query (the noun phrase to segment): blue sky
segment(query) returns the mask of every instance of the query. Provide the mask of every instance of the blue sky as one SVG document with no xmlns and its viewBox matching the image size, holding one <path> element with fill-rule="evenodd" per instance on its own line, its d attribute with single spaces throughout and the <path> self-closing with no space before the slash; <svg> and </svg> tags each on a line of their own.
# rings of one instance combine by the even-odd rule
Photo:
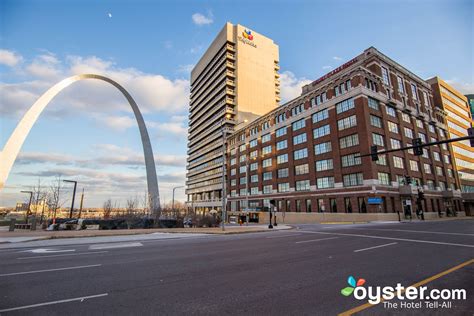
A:
<svg viewBox="0 0 474 316">
<path fill-rule="evenodd" d="M 137 1 L 0 1 L 0 147 L 4 145 L 20 117 L 35 100 L 54 83 L 71 74 L 88 71 L 106 74 L 123 84 L 137 100 L 148 124 L 157 160 L 161 194 L 166 202 L 171 199 L 171 187 L 184 184 L 186 150 L 187 102 L 189 87 L 189 72 L 226 21 L 239 23 L 271 38 L 279 45 L 283 100 L 299 95 L 301 84 L 317 78 L 370 46 L 374 46 L 424 79 L 438 75 L 465 92 L 474 93 L 473 20 L 473 1 Z M 142 196 L 146 186 L 139 135 L 133 116 L 123 98 L 111 86 L 98 82 L 79 82 L 65 90 L 53 100 L 28 137 L 4 189 L 0 194 L 0 205 L 11 205 L 25 198 L 17 192 L 35 183 L 40 175 L 44 185 L 49 185 L 55 174 L 77 178 L 86 191 L 85 206 L 99 206 L 109 197 L 122 203 L 127 197 Z M 179 189 L 177 199 L 184 200 L 184 193 Z"/>
</svg>

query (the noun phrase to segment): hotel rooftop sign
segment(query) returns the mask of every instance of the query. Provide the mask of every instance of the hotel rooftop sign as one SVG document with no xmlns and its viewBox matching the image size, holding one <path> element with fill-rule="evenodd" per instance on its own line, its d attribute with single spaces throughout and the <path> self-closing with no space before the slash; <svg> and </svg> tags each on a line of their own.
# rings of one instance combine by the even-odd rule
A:
<svg viewBox="0 0 474 316">
<path fill-rule="evenodd" d="M 357 57 L 356 57 L 351 60 L 347 62 L 328 73 L 316 80 L 311 83 L 312 86 L 314 86 L 329 78 L 330 77 L 343 70 L 350 66 L 356 62 L 357 62 Z"/>
</svg>

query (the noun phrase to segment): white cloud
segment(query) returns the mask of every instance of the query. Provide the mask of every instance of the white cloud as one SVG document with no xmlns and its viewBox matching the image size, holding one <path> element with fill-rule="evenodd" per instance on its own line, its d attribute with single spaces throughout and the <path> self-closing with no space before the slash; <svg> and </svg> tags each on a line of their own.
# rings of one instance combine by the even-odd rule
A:
<svg viewBox="0 0 474 316">
<path fill-rule="evenodd" d="M 12 67 L 16 65 L 20 62 L 21 62 L 23 58 L 19 55 L 12 51 L 7 50 L 3 49 L 0 49 L 0 64 L 6 65 Z"/>
<path fill-rule="evenodd" d="M 332 69 L 332 66 L 326 65 L 321 68 L 324 70 L 328 70 Z"/>
<path fill-rule="evenodd" d="M 338 61 L 342 60 L 342 58 L 337 56 L 333 56 L 332 59 Z"/>
<path fill-rule="evenodd" d="M 98 115 L 94 117 L 99 121 L 99 122 L 104 124 L 104 125 L 117 131 L 123 131 L 131 127 L 137 126 L 137 123 L 135 119 L 128 116 L 112 116 Z"/>
<path fill-rule="evenodd" d="M 467 82 L 461 82 L 459 79 L 455 78 L 450 80 L 445 80 L 447 83 L 451 85 L 460 92 L 465 95 L 468 94 L 474 94 L 474 84 L 472 81 L 471 83 Z"/>
<path fill-rule="evenodd" d="M 192 70 L 195 66 L 194 64 L 188 64 L 186 65 L 179 65 L 178 68 L 178 72 L 180 72 L 184 73 L 188 75 L 190 74 Z"/>
<path fill-rule="evenodd" d="M 194 13 L 192 16 L 193 23 L 197 25 L 205 25 L 213 23 L 213 17 L 212 12 L 208 12 L 207 16 L 204 15 L 200 13 Z"/>
<path fill-rule="evenodd" d="M 301 95 L 302 87 L 303 86 L 312 82 L 305 78 L 297 78 L 291 71 L 285 71 L 280 74 L 280 80 L 281 92 L 280 94 L 282 99 L 281 103 L 284 104 L 284 103 Z"/>
</svg>

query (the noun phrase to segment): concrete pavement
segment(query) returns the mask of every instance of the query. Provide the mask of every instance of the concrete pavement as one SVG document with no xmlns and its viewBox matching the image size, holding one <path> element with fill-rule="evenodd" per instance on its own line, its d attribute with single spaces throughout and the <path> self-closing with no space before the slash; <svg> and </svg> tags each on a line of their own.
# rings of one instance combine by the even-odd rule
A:
<svg viewBox="0 0 474 316">
<path fill-rule="evenodd" d="M 66 313 L 74 315 L 86 314 L 91 315 L 181 315 L 185 314 L 206 315 L 262 315 L 333 315 L 351 310 L 368 302 L 341 295 L 340 290 L 347 286 L 347 277 L 365 278 L 367 285 L 376 286 L 394 285 L 398 283 L 408 286 L 430 278 L 470 260 L 474 257 L 474 228 L 472 219 L 463 221 L 337 225 L 298 225 L 297 229 L 265 233 L 251 233 L 239 235 L 208 235 L 204 237 L 142 240 L 126 240 L 88 244 L 52 245 L 53 240 L 47 240 L 40 246 L 0 249 L 1 270 L 0 275 L 0 314 L 58 315 Z M 440 315 L 464 315 L 473 313 L 474 265 L 469 264 L 428 282 L 426 286 L 451 289 L 462 288 L 467 290 L 468 300 L 458 301 L 449 309 L 403 309 L 387 310 L 381 305 L 364 309 L 359 312 L 365 315 L 393 314 Z"/>
</svg>

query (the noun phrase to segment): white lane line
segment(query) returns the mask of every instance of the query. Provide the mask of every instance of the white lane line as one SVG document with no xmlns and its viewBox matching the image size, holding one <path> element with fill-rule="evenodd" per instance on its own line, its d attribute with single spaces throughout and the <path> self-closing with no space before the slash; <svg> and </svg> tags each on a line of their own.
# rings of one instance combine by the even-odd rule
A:
<svg viewBox="0 0 474 316">
<path fill-rule="evenodd" d="M 474 248 L 474 245 L 464 244 L 450 243 L 444 242 L 428 241 L 422 240 L 408 239 L 400 238 L 386 237 L 380 236 L 362 235 L 358 234 L 336 233 L 325 232 L 305 231 L 299 231 L 305 233 L 322 234 L 333 235 L 346 236 L 350 236 L 366 238 L 380 239 L 391 240 L 403 241 L 421 243 L 423 243 L 445 245 L 464 247 Z"/>
<path fill-rule="evenodd" d="M 139 247 L 143 246 L 143 244 L 139 242 L 133 242 L 135 243 L 130 243 L 110 244 L 97 244 L 89 246 L 89 248 L 90 250 L 107 249 L 126 248 L 133 247 Z"/>
<path fill-rule="evenodd" d="M 377 246 L 371 247 L 355 250 L 354 251 L 354 252 L 358 252 L 374 249 L 388 246 L 397 244 L 397 242 L 392 242 L 394 243 L 390 243 Z"/>
<path fill-rule="evenodd" d="M 56 271 L 69 270 L 85 268 L 98 267 L 102 265 L 100 264 L 96 264 L 94 265 L 74 266 L 73 267 L 59 268 L 54 269 L 40 270 L 29 271 L 12 273 L 2 274 L 0 274 L 0 277 L 18 275 L 29 274 Z"/>
<path fill-rule="evenodd" d="M 11 308 L 0 310 L 0 314 L 2 312 L 6 312 L 25 309 L 38 307 L 50 305 L 58 304 L 76 301 L 81 301 L 81 302 L 85 300 L 94 298 L 103 297 L 108 295 L 108 293 L 103 293 L 101 294 L 93 295 L 74 298 L 61 300 L 54 301 L 23 306 Z"/>
<path fill-rule="evenodd" d="M 74 249 L 62 249 L 44 248 L 39 248 L 37 249 L 33 249 L 22 251 L 24 252 L 28 252 L 40 254 L 58 253 L 61 252 L 73 252 L 76 250 Z"/>
<path fill-rule="evenodd" d="M 265 237 L 268 239 L 279 238 L 288 237 L 299 236 L 303 234 L 286 234 L 288 235 L 275 236 L 269 237 Z"/>
<path fill-rule="evenodd" d="M 443 232 L 425 231 L 414 230 L 394 229 L 382 229 L 368 228 L 364 228 L 356 227 L 350 229 L 354 229 L 372 230 L 379 231 L 387 231 L 406 232 L 420 233 L 431 234 L 436 234 L 449 235 L 468 236 L 473 236 L 474 238 L 474 234 L 460 233 Z"/>
<path fill-rule="evenodd" d="M 56 257 L 70 256 L 87 255 L 98 254 L 102 253 L 106 253 L 109 251 L 98 251 L 96 252 L 79 253 L 69 254 L 51 255 L 40 256 L 22 257 L 17 258 L 18 260 L 33 259 L 38 259 Z"/>
<path fill-rule="evenodd" d="M 309 240 L 294 242 L 297 244 L 303 243 L 314 242 L 326 240 L 335 239 L 339 238 L 340 237 L 331 237 L 327 238 L 317 239 Z"/>
</svg>

